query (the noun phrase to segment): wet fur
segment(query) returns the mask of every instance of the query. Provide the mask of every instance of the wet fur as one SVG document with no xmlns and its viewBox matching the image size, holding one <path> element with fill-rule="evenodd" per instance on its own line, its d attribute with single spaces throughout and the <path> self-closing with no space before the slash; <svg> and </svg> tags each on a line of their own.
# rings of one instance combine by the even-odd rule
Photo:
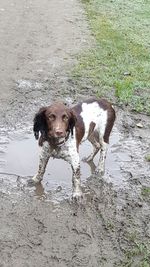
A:
<svg viewBox="0 0 150 267">
<path fill-rule="evenodd" d="M 99 162 L 97 168 L 97 172 L 102 173 L 104 172 L 104 166 L 106 154 L 107 146 L 109 142 L 109 138 L 115 119 L 115 112 L 113 108 L 109 102 L 103 99 L 90 99 L 76 105 L 71 109 L 67 107 L 61 103 L 55 103 L 48 107 L 44 107 L 40 109 L 36 116 L 35 114 L 33 131 L 36 139 L 39 139 L 39 144 L 41 147 L 41 152 L 39 162 L 39 169 L 36 175 L 31 179 L 35 183 L 39 182 L 42 180 L 49 157 L 62 158 L 71 164 L 73 172 L 73 196 L 77 198 L 82 196 L 82 193 L 80 181 L 80 172 L 79 149 L 80 142 L 88 139 L 93 146 L 93 151 L 90 156 L 85 159 L 88 161 L 92 161 L 96 154 L 100 151 L 100 155 Z M 57 135 L 56 125 L 59 125 L 59 135 L 61 132 L 61 137 L 65 142 L 60 145 L 57 144 L 56 140 L 58 140 Z M 48 117 L 51 112 L 55 114 L 56 116 L 55 122 L 49 121 Z M 67 114 L 67 119 L 65 123 L 62 118 L 62 113 Z"/>
</svg>

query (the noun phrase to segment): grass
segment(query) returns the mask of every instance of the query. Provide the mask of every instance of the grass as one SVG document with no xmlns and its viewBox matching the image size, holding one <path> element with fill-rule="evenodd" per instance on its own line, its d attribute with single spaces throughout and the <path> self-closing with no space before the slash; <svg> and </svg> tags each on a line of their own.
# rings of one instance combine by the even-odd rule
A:
<svg viewBox="0 0 150 267">
<path fill-rule="evenodd" d="M 128 251 L 126 251 L 126 259 L 123 264 L 122 267 L 124 266 L 125 267 L 135 266 L 142 267 L 150 267 L 150 263 L 149 265 L 150 259 L 150 252 L 148 248 L 148 246 L 143 243 L 141 243 L 135 242 L 132 248 Z"/>
<path fill-rule="evenodd" d="M 142 196 L 145 197 L 150 197 L 150 187 L 147 187 L 143 186 L 141 192 Z"/>
<path fill-rule="evenodd" d="M 78 57 L 78 62 L 79 62 L 73 71 L 73 74 L 82 92 L 83 84 L 90 85 L 93 89 L 87 94 L 95 94 L 99 96 L 105 96 L 113 100 L 117 101 L 122 105 L 129 105 L 131 109 L 140 112 L 144 112 L 150 114 L 150 50 L 149 46 L 150 42 L 149 30 L 150 26 L 150 16 L 148 11 L 150 8 L 150 2 L 147 0 L 142 0 L 132 1 L 128 0 L 124 1 L 116 0 L 83 0 L 92 34 L 95 39 L 95 43 L 91 49 Z"/>
<path fill-rule="evenodd" d="M 147 154 L 145 157 L 146 161 L 150 162 L 150 154 Z"/>
<path fill-rule="evenodd" d="M 134 232 L 127 235 L 127 239 L 130 244 L 130 249 L 124 251 L 125 257 L 125 258 L 122 263 L 121 263 L 119 267 L 130 267 L 134 266 L 141 267 L 150 267 L 150 248 L 149 243 L 145 244 L 147 243 L 141 242 L 139 241 L 137 236 L 137 232 Z"/>
</svg>

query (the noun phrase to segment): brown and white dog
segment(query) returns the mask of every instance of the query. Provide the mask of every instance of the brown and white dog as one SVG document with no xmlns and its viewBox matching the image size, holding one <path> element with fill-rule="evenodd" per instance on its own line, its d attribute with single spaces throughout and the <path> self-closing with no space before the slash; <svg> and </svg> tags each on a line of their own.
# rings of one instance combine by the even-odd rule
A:
<svg viewBox="0 0 150 267">
<path fill-rule="evenodd" d="M 80 173 L 79 150 L 79 146 L 81 142 L 87 139 L 92 143 L 93 147 L 93 151 L 91 155 L 86 159 L 91 162 L 100 149 L 100 153 L 99 162 L 97 168 L 97 172 L 102 173 L 104 172 L 104 165 L 105 161 L 107 144 L 109 143 L 109 138 L 115 119 L 115 112 L 112 106 L 109 102 L 104 99 L 90 99 L 76 105 L 72 108 L 68 108 L 67 106 L 62 103 L 55 103 L 47 107 L 42 107 L 39 111 L 35 116 L 34 121 L 34 127 L 33 127 L 35 138 L 39 140 L 39 146 L 41 146 L 41 151 L 39 161 L 39 168 L 37 173 L 32 179 L 32 183 L 37 183 L 41 181 L 45 172 L 45 169 L 49 159 L 51 156 L 55 158 L 62 158 L 70 163 L 73 171 L 73 176 L 72 180 L 73 186 L 73 197 L 79 199 L 82 195 L 80 180 Z M 38 136 L 40 131 L 40 137 Z"/>
</svg>

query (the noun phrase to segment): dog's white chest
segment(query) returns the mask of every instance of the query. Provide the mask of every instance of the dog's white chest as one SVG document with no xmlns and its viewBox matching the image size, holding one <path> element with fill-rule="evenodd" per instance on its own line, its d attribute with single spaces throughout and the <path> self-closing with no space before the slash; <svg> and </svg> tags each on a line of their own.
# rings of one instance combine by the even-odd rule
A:
<svg viewBox="0 0 150 267">
<path fill-rule="evenodd" d="M 69 139 L 61 146 L 56 148 L 51 151 L 51 156 L 55 158 L 61 159 L 61 158 L 69 162 L 73 160 L 73 159 L 76 160 L 77 149 L 76 148 L 76 139 L 73 137 L 69 137 Z"/>
</svg>

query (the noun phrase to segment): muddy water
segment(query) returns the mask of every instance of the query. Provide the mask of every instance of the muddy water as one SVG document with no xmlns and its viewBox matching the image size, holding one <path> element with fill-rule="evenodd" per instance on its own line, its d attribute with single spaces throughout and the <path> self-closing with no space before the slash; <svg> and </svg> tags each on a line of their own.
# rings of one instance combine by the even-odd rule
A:
<svg viewBox="0 0 150 267">
<path fill-rule="evenodd" d="M 21 183 L 27 186 L 27 179 L 35 174 L 37 170 L 38 166 L 38 156 L 39 148 L 37 142 L 36 142 L 32 133 L 15 132 L 11 133 L 9 138 L 2 138 L 0 152 L 0 173 L 4 175 L 9 174 L 7 183 L 11 187 L 16 187 L 17 179 L 20 179 Z M 39 196 L 45 194 L 51 190 L 58 191 L 62 191 L 63 195 L 70 196 L 71 192 L 71 179 L 72 173 L 71 168 L 69 164 L 63 160 L 50 158 L 44 178 L 42 184 L 33 189 L 35 194 Z M 103 179 L 107 181 L 112 183 L 116 187 L 121 187 L 125 186 L 126 182 L 126 178 L 123 177 L 121 170 L 121 166 L 119 161 L 119 157 L 123 161 L 130 161 L 130 157 L 127 152 L 118 152 L 118 145 L 121 139 L 121 136 L 116 127 L 111 136 L 106 160 L 105 173 Z M 94 171 L 98 163 L 98 159 L 99 155 L 97 155 L 94 161 L 90 165 L 86 163 L 81 159 L 90 154 L 92 147 L 90 143 L 87 141 L 82 144 L 80 148 L 81 168 L 81 175 L 82 185 L 89 178 Z M 5 191 L 5 182 L 3 188 Z M 11 178 L 16 177 L 18 178 Z"/>
</svg>

